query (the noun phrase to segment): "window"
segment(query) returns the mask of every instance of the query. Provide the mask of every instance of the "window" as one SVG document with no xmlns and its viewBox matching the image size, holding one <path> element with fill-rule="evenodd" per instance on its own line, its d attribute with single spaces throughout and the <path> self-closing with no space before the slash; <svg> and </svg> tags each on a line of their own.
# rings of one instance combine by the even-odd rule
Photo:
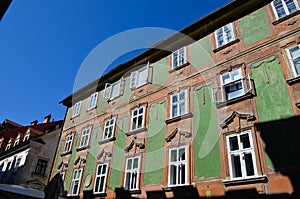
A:
<svg viewBox="0 0 300 199">
<path fill-rule="evenodd" d="M 112 84 L 106 83 L 104 93 L 104 98 L 107 99 L 111 100 L 119 96 L 120 95 L 121 85 L 121 81 L 123 80 L 120 80 Z"/>
<path fill-rule="evenodd" d="M 241 68 L 228 72 L 220 76 L 221 87 L 213 88 L 214 98 L 215 102 L 221 102 L 233 99 L 244 95 L 252 90 L 251 80 L 249 75 L 245 75 L 243 78 Z"/>
<path fill-rule="evenodd" d="M 130 82 L 130 88 L 137 88 L 147 83 L 148 83 L 148 77 L 149 65 L 149 61 L 148 64 L 140 69 L 136 71 L 134 71 L 131 73 Z"/>
<path fill-rule="evenodd" d="M 278 19 L 282 18 L 300 9 L 299 8 L 299 7 L 296 0 L 275 0 L 272 2 L 272 6 L 274 11 L 277 18 Z"/>
<path fill-rule="evenodd" d="M 26 131 L 25 137 L 24 135 L 23 142 L 24 142 L 28 140 L 29 140 L 30 134 L 29 130 L 27 133 Z"/>
<path fill-rule="evenodd" d="M 7 164 L 5 171 L 9 171 L 11 169 L 12 161 L 9 161 Z"/>
<path fill-rule="evenodd" d="M 103 140 L 108 139 L 112 137 L 113 137 L 114 132 L 115 120 L 113 117 L 112 119 L 110 119 L 106 120 L 104 130 L 103 136 Z"/>
<path fill-rule="evenodd" d="M 20 138 L 20 134 L 19 134 L 16 139 L 14 143 L 14 146 L 17 146 L 19 144 Z"/>
<path fill-rule="evenodd" d="M 69 152 L 71 150 L 73 138 L 73 134 L 70 134 L 66 136 L 65 146 L 64 147 L 64 153 Z"/>
<path fill-rule="evenodd" d="M 300 74 L 300 49 L 299 45 L 292 47 L 288 49 L 287 48 L 288 55 L 292 68 L 293 72 L 295 76 L 299 76 Z"/>
<path fill-rule="evenodd" d="M 89 140 L 90 136 L 91 127 L 89 127 L 84 129 L 83 129 L 81 137 L 80 146 L 80 147 L 84 147 L 88 145 L 89 144 Z"/>
<path fill-rule="evenodd" d="M 35 173 L 41 175 L 45 175 L 45 173 L 47 166 L 47 162 L 46 160 L 38 159 L 38 161 L 35 169 Z"/>
<path fill-rule="evenodd" d="M 139 182 L 140 164 L 140 156 L 136 157 L 130 158 L 127 158 L 126 163 L 126 168 L 125 175 L 124 186 L 125 190 L 138 190 L 139 188 Z"/>
<path fill-rule="evenodd" d="M 169 181 L 168 182 L 169 186 L 175 186 L 186 185 L 187 183 L 187 166 L 188 168 L 187 161 L 187 147 L 178 147 L 180 148 L 170 149 L 169 158 L 169 173 L 168 177 Z"/>
<path fill-rule="evenodd" d="M 73 116 L 71 117 L 75 117 L 78 116 L 80 112 L 81 102 L 82 101 L 80 101 L 76 103 L 73 108 Z"/>
<path fill-rule="evenodd" d="M 247 131 L 242 133 L 238 134 L 231 135 L 226 137 L 227 143 L 228 159 L 230 172 L 230 176 L 232 179 L 247 178 L 252 177 L 257 175 L 256 172 L 256 168 L 255 157 L 252 138 L 251 131 Z"/>
<path fill-rule="evenodd" d="M 187 64 L 186 51 L 186 47 L 184 47 L 180 49 L 173 52 L 172 55 L 172 69 L 176 69 L 176 68 L 185 64 L 186 62 Z"/>
<path fill-rule="evenodd" d="M 183 91 L 176 94 L 173 94 L 171 97 L 171 118 L 172 118 L 183 115 L 187 113 L 187 91 Z"/>
<path fill-rule="evenodd" d="M 61 171 L 63 172 L 60 172 L 60 175 L 62 179 L 63 182 L 65 178 L 65 171 Z"/>
<path fill-rule="evenodd" d="M 215 35 L 217 47 L 220 47 L 228 43 L 229 43 L 235 39 L 234 36 L 233 28 L 232 23 L 230 23 L 220 28 L 215 31 Z"/>
<path fill-rule="evenodd" d="M 6 146 L 5 151 L 9 150 L 11 146 L 11 141 L 12 143 L 11 139 L 10 139 Z"/>
<path fill-rule="evenodd" d="M 20 166 L 22 158 L 23 157 L 18 157 L 15 163 L 15 169 L 16 169 Z"/>
<path fill-rule="evenodd" d="M 95 108 L 96 106 L 98 94 L 97 92 L 93 94 L 92 94 L 89 99 L 89 103 L 88 110 Z"/>
<path fill-rule="evenodd" d="M 96 193 L 104 193 L 105 191 L 106 179 L 108 168 L 108 164 L 100 164 L 99 166 L 98 164 L 96 176 L 95 178 L 94 191 Z"/>
<path fill-rule="evenodd" d="M 145 107 L 139 107 L 141 108 L 134 109 L 132 112 L 131 129 L 132 130 L 136 130 L 141 128 L 144 127 L 144 119 L 145 111 Z"/>
<path fill-rule="evenodd" d="M 75 169 L 73 173 L 73 175 L 70 191 L 70 195 L 78 195 L 81 179 L 82 173 L 82 168 L 78 169 Z"/>
</svg>

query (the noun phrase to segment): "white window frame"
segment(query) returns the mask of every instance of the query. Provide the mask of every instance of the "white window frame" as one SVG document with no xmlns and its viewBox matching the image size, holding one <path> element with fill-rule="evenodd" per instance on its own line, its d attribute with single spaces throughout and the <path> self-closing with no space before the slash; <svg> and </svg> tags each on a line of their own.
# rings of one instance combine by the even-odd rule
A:
<svg viewBox="0 0 300 199">
<path fill-rule="evenodd" d="M 89 103 L 88 110 L 90 110 L 96 107 L 97 103 L 98 96 L 98 92 L 95 92 L 95 93 L 91 95 L 89 99 Z"/>
<path fill-rule="evenodd" d="M 104 98 L 108 100 L 112 100 L 120 96 L 121 94 L 121 86 L 122 86 L 121 84 L 123 80 L 124 79 L 120 79 L 120 80 L 112 84 L 108 83 L 105 84 L 105 89 L 103 95 Z M 114 89 L 117 89 L 115 92 Z"/>
<path fill-rule="evenodd" d="M 217 48 L 218 48 L 227 44 L 235 40 L 235 35 L 233 29 L 233 24 L 231 23 L 228 24 L 218 29 L 214 32 L 215 36 L 215 39 Z M 221 44 L 219 43 L 219 39 L 218 34 L 220 30 L 222 33 L 222 35 L 223 41 L 225 43 Z M 228 36 L 227 32 L 225 30 L 226 26 L 227 27 L 231 34 L 231 38 L 229 37 Z"/>
<path fill-rule="evenodd" d="M 14 143 L 13 147 L 17 146 L 19 143 L 20 139 L 20 135 L 19 133 Z"/>
<path fill-rule="evenodd" d="M 105 193 L 106 184 L 107 178 L 108 168 L 109 170 L 108 165 L 108 163 L 103 163 L 105 164 L 99 164 L 97 167 L 97 168 L 94 184 L 94 193 Z M 98 187 L 96 187 L 97 183 L 97 182 L 98 178 L 100 182 L 98 185 Z M 103 174 L 103 170 L 104 166 L 106 169 Z M 102 191 L 100 191 L 101 189 L 101 180 L 102 182 Z M 101 171 L 98 170 L 101 169 Z"/>
<path fill-rule="evenodd" d="M 73 112 L 72 117 L 75 117 L 79 115 L 82 101 L 80 101 L 76 103 L 73 107 Z"/>
<path fill-rule="evenodd" d="M 141 163 L 141 156 L 136 156 L 128 158 L 126 160 L 125 174 L 124 181 L 124 185 L 123 185 L 125 190 L 139 190 L 139 183 Z M 136 163 L 138 164 L 136 168 L 133 168 L 134 163 L 133 165 L 135 159 L 137 159 L 138 162 Z M 130 162 L 131 160 L 131 168 L 127 168 L 130 166 L 129 164 L 129 160 Z M 125 184 L 129 184 L 129 188 L 127 185 Z M 134 182 L 131 181 L 135 180 L 134 181 Z"/>
<path fill-rule="evenodd" d="M 247 130 L 238 134 L 233 134 L 226 136 L 227 150 L 228 160 L 229 168 L 230 178 L 234 180 L 245 179 L 247 179 L 257 177 L 257 167 L 256 162 L 255 151 L 253 143 L 253 139 L 251 130 Z M 234 168 L 231 157 L 233 155 L 239 155 L 240 157 L 240 163 L 242 177 L 234 177 L 234 173 L 233 170 Z M 253 165 L 254 175 L 248 176 L 247 175 L 245 160 L 245 154 L 251 154 L 252 156 L 252 161 Z M 239 149 L 234 151 L 230 151 L 230 143 L 229 139 L 233 137 L 237 137 L 238 139 L 238 143 Z M 249 141 L 250 143 L 250 147 L 245 149 L 242 149 L 242 143 L 240 139 L 241 136 L 245 135 L 248 134 Z"/>
<path fill-rule="evenodd" d="M 72 146 L 73 142 L 74 135 L 72 134 L 70 134 L 66 136 L 64 149 L 64 153 L 66 153 L 70 151 L 71 151 Z"/>
<path fill-rule="evenodd" d="M 6 146 L 5 151 L 9 150 L 11 148 L 11 144 L 12 140 L 10 139 Z"/>
<path fill-rule="evenodd" d="M 170 118 L 173 118 L 181 116 L 187 113 L 188 113 L 188 97 L 187 92 L 188 94 L 187 90 L 183 90 L 185 91 L 181 91 L 177 93 L 171 95 L 170 98 Z M 184 109 L 185 109 L 184 113 L 180 113 L 180 104 L 183 103 L 184 103 Z M 177 108 L 177 112 L 175 114 L 173 111 L 173 107 L 175 104 Z M 180 97 L 181 93 L 184 93 L 184 100 L 180 100 Z M 173 102 L 173 97 L 176 96 L 177 96 L 177 102 Z"/>
<path fill-rule="evenodd" d="M 183 186 L 188 184 L 188 147 L 186 146 L 181 146 L 181 147 L 169 149 L 169 158 L 168 177 L 168 186 L 171 187 L 179 186 Z M 171 177 L 173 173 L 171 173 L 171 167 L 175 167 L 176 169 L 175 183 L 172 183 L 171 185 Z M 180 156 L 179 158 L 179 151 L 181 150 L 184 149 L 185 153 L 185 160 L 182 160 Z M 176 151 L 176 153 L 177 157 L 175 161 L 172 161 L 171 158 L 172 151 Z M 180 175 L 180 171 L 181 171 L 183 165 L 185 166 L 184 169 L 184 179 L 182 177 L 182 175 Z M 184 183 L 181 183 L 182 179 L 183 181 L 184 180 Z"/>
<path fill-rule="evenodd" d="M 73 171 L 73 175 L 71 183 L 70 191 L 70 195 L 73 196 L 75 196 L 79 194 L 80 186 L 81 182 L 82 172 L 83 169 L 81 167 L 80 169 L 76 169 Z M 79 177 L 75 179 L 75 172 L 79 172 Z M 77 185 L 77 190 L 74 190 L 76 185 Z M 76 191 L 75 193 L 73 192 Z"/>
<path fill-rule="evenodd" d="M 300 76 L 300 67 L 298 72 L 297 74 L 296 68 L 294 62 L 294 60 L 298 59 L 299 61 L 300 59 L 300 45 L 296 45 L 296 46 L 291 47 L 287 49 L 286 50 L 290 63 L 292 67 L 291 66 L 294 76 L 295 77 L 296 77 Z M 294 48 L 298 48 L 299 54 L 299 56 L 293 59 L 291 55 L 291 50 Z"/>
<path fill-rule="evenodd" d="M 87 127 L 83 129 L 81 135 L 80 143 L 79 148 L 85 147 L 89 145 L 89 143 L 91 132 L 91 127 Z"/>
<path fill-rule="evenodd" d="M 130 81 L 130 87 L 131 89 L 140 87 L 148 83 L 149 81 L 149 67 L 150 63 L 148 61 L 147 65 L 135 71 L 131 72 Z M 143 72 L 145 71 L 146 76 L 144 76 L 146 77 L 140 76 L 144 74 Z"/>
<path fill-rule="evenodd" d="M 271 3 L 275 16 L 276 16 L 276 19 L 279 19 L 289 15 L 293 13 L 294 12 L 290 12 L 286 4 L 285 0 L 280 0 L 285 13 L 285 16 L 281 17 L 279 17 L 278 13 L 274 4 L 275 0 Z M 297 0 L 292 0 L 296 8 L 296 11 L 294 11 L 295 13 L 298 9 L 299 11 L 299 6 Z"/>
<path fill-rule="evenodd" d="M 23 139 L 23 143 L 24 142 L 27 140 L 29 140 L 30 134 L 30 133 L 31 132 L 27 131 Z"/>
<path fill-rule="evenodd" d="M 103 140 L 105 140 L 113 137 L 114 136 L 115 122 L 116 122 L 115 118 L 109 118 L 111 119 L 107 119 L 104 124 L 103 136 Z M 113 121 L 113 123 L 110 122 Z"/>
<path fill-rule="evenodd" d="M 134 108 L 136 109 L 132 110 L 131 121 L 131 126 L 130 124 L 131 131 L 140 129 L 144 127 L 145 123 L 145 115 L 146 107 L 144 106 L 140 106 L 142 107 Z M 139 125 L 139 117 L 142 117 L 142 123 L 140 127 L 139 127 L 138 123 Z M 142 108 L 143 112 L 141 113 L 139 113 Z M 136 110 L 137 112 L 137 113 L 135 116 L 134 113 Z M 134 120 L 136 121 L 134 126 Z"/>
<path fill-rule="evenodd" d="M 177 68 L 187 63 L 187 49 L 188 48 L 185 47 L 181 48 L 173 52 L 171 58 L 171 62 L 172 70 Z M 183 49 L 183 57 L 181 53 L 181 52 Z M 177 57 L 175 61 L 175 56 Z M 183 58 L 183 62 L 181 61 Z"/>
</svg>

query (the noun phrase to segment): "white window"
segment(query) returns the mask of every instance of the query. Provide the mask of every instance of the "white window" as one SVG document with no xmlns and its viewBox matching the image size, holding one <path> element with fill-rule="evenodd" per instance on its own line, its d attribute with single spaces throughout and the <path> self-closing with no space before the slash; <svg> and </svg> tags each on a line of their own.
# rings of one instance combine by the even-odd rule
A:
<svg viewBox="0 0 300 199">
<path fill-rule="evenodd" d="M 219 87 L 213 88 L 213 95 L 215 102 L 220 102 L 229 100 L 242 96 L 251 91 L 252 88 L 251 81 L 249 74 L 243 77 L 241 69 L 240 68 L 229 72 L 228 72 L 220 76 L 220 78 L 221 86 Z"/>
<path fill-rule="evenodd" d="M 109 119 L 105 121 L 104 131 L 103 136 L 103 140 L 108 139 L 112 137 L 113 137 L 114 131 L 115 122 L 115 118 L 111 118 L 113 119 Z"/>
<path fill-rule="evenodd" d="M 220 47 L 228 43 L 229 43 L 235 39 L 233 29 L 232 23 L 230 23 L 216 30 L 215 33 L 216 43 L 217 47 Z"/>
<path fill-rule="evenodd" d="M 124 186 L 125 190 L 138 190 L 139 188 L 139 184 L 140 166 L 140 156 L 136 157 L 130 158 L 127 158 L 126 163 L 126 168 L 125 175 Z"/>
<path fill-rule="evenodd" d="M 80 144 L 80 147 L 84 147 L 88 145 L 89 144 L 89 140 L 90 136 L 91 127 L 87 127 L 89 128 L 84 128 L 82 132 Z"/>
<path fill-rule="evenodd" d="M 60 172 L 60 176 L 61 176 L 63 182 L 65 179 L 65 171 L 61 171 L 63 172 Z"/>
<path fill-rule="evenodd" d="M 169 156 L 169 167 L 168 182 L 169 186 L 175 186 L 186 185 L 187 183 L 187 168 L 188 170 L 187 159 L 188 155 L 187 154 L 187 147 L 185 146 L 183 147 L 176 148 L 174 149 L 170 149 Z"/>
<path fill-rule="evenodd" d="M 18 145 L 20 140 L 20 135 L 19 133 L 14 143 L 14 147 Z"/>
<path fill-rule="evenodd" d="M 105 191 L 106 181 L 108 169 L 108 164 L 99 164 L 97 168 L 97 171 L 95 179 L 94 188 L 94 193 L 104 193 Z"/>
<path fill-rule="evenodd" d="M 30 135 L 30 131 L 27 131 L 23 139 L 23 143 L 24 142 L 27 140 L 29 140 Z"/>
<path fill-rule="evenodd" d="M 181 92 L 171 95 L 171 118 L 172 118 L 183 115 L 187 113 L 187 91 L 181 91 Z"/>
<path fill-rule="evenodd" d="M 122 80 L 123 81 L 122 79 L 112 84 L 106 83 L 103 97 L 106 99 L 112 100 L 113 99 L 119 96 L 120 96 L 121 84 Z"/>
<path fill-rule="evenodd" d="M 11 139 L 10 139 L 6 146 L 5 151 L 9 150 L 11 146 L 11 141 L 12 143 Z"/>
<path fill-rule="evenodd" d="M 81 181 L 82 172 L 82 168 L 78 169 L 75 169 L 73 173 L 73 175 L 70 191 L 70 195 L 78 195 Z"/>
<path fill-rule="evenodd" d="M 131 73 L 130 82 L 130 88 L 136 88 L 141 86 L 147 83 L 148 83 L 149 64 L 149 61 L 148 64 L 140 69 L 136 71 L 134 71 Z"/>
<path fill-rule="evenodd" d="M 253 143 L 252 134 L 251 136 L 251 131 L 248 131 L 238 134 L 231 135 L 226 137 L 227 141 L 228 161 L 229 162 L 230 176 L 232 179 L 247 178 L 252 177 L 257 175 L 257 172 L 255 158 Z"/>
<path fill-rule="evenodd" d="M 82 101 L 80 101 L 76 103 L 73 108 L 73 113 L 72 117 L 74 117 L 78 116 L 80 112 L 81 102 Z"/>
<path fill-rule="evenodd" d="M 299 5 L 298 5 L 296 0 L 275 0 L 272 2 L 272 6 L 274 11 L 277 18 L 278 19 L 279 19 L 288 15 L 298 10 L 299 10 Z"/>
<path fill-rule="evenodd" d="M 172 55 L 172 69 L 175 69 L 180 66 L 185 64 L 186 62 L 187 64 L 186 51 L 186 47 L 184 47 L 180 49 L 173 52 Z"/>
<path fill-rule="evenodd" d="M 142 107 L 135 109 L 132 111 L 131 129 L 132 130 L 140 129 L 140 128 L 144 127 L 145 113 L 145 108 L 143 105 Z"/>
<path fill-rule="evenodd" d="M 73 138 L 73 134 L 70 134 L 66 136 L 66 139 L 64 148 L 64 152 L 69 152 L 71 150 Z"/>
<path fill-rule="evenodd" d="M 299 76 L 300 74 L 300 49 L 299 45 L 292 47 L 288 49 L 287 48 L 288 55 L 292 68 L 294 75 L 295 76 Z"/>
<path fill-rule="evenodd" d="M 95 108 L 96 106 L 98 95 L 97 91 L 96 93 L 92 94 L 89 99 L 89 103 L 88 110 Z"/>
</svg>

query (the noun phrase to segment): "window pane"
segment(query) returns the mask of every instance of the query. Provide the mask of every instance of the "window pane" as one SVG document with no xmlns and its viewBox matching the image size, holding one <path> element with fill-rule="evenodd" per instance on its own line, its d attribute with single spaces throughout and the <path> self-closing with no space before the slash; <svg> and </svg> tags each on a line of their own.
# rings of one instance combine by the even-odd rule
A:
<svg viewBox="0 0 300 199">
<path fill-rule="evenodd" d="M 107 169 L 107 165 L 103 165 L 102 168 L 102 174 L 105 174 Z"/>
<path fill-rule="evenodd" d="M 230 137 L 229 139 L 230 151 L 240 150 L 239 149 L 238 140 L 237 136 L 233 136 L 235 137 Z"/>
<path fill-rule="evenodd" d="M 185 148 L 181 148 L 180 150 L 179 148 L 179 156 L 180 160 L 186 160 L 186 159 L 185 155 L 186 156 L 185 152 Z"/>
<path fill-rule="evenodd" d="M 142 114 L 144 110 L 145 109 L 141 108 L 138 110 L 140 115 L 141 114 Z"/>
<path fill-rule="evenodd" d="M 231 72 L 232 79 L 233 81 L 237 80 L 241 78 L 241 70 L 235 70 Z"/>
<path fill-rule="evenodd" d="M 176 183 L 176 177 L 177 169 L 175 165 L 171 165 L 170 168 L 170 185 L 175 185 Z"/>
<path fill-rule="evenodd" d="M 297 10 L 296 6 L 294 2 L 294 0 L 285 0 L 285 2 L 289 12 L 289 14 L 295 12 Z"/>
<path fill-rule="evenodd" d="M 136 158 L 133 160 L 133 169 L 139 168 L 138 167 L 138 160 L 140 159 Z"/>
<path fill-rule="evenodd" d="M 174 103 L 178 101 L 178 96 L 177 95 L 173 95 L 172 98 L 172 103 Z"/>
<path fill-rule="evenodd" d="M 225 87 L 225 91 L 227 95 L 227 100 L 228 100 L 244 95 L 244 90 L 242 85 L 242 81 L 239 81 L 235 83 L 227 86 Z"/>
<path fill-rule="evenodd" d="M 129 190 L 130 188 L 130 177 L 131 177 L 129 172 L 126 173 L 125 182 L 125 190 Z"/>
<path fill-rule="evenodd" d="M 222 82 L 223 84 L 227 84 L 227 83 L 231 82 L 229 73 L 222 75 Z"/>
<path fill-rule="evenodd" d="M 250 148 L 251 147 L 250 143 L 249 136 L 248 134 L 243 134 L 245 135 L 241 135 L 240 138 L 240 139 L 242 143 L 243 149 Z"/>
<path fill-rule="evenodd" d="M 137 128 L 141 128 L 142 127 L 143 117 L 142 115 L 138 117 L 138 123 Z"/>
<path fill-rule="evenodd" d="M 235 154 L 233 155 L 231 155 L 232 171 L 233 177 L 237 178 L 238 177 L 242 177 L 241 164 L 240 160 L 240 156 Z"/>
<path fill-rule="evenodd" d="M 111 99 L 117 97 L 119 95 L 120 87 L 120 82 L 117 83 L 112 85 L 111 88 L 111 96 L 110 97 Z"/>
<path fill-rule="evenodd" d="M 105 176 L 102 176 L 100 179 L 100 183 L 99 192 L 103 192 L 104 190 L 104 186 Z"/>
<path fill-rule="evenodd" d="M 245 156 L 244 157 L 246 169 L 246 175 L 249 176 L 253 176 L 254 174 L 254 169 L 252 155 L 251 153 L 247 153 L 243 155 Z"/>
<path fill-rule="evenodd" d="M 177 160 L 177 150 L 172 150 L 171 153 L 171 162 L 176 162 Z"/>
<path fill-rule="evenodd" d="M 128 159 L 127 163 L 128 161 L 127 166 L 127 170 L 133 169 L 132 168 L 132 159 Z"/>
<path fill-rule="evenodd" d="M 172 117 L 174 117 L 178 116 L 178 108 L 177 104 L 176 104 L 172 106 Z"/>
<path fill-rule="evenodd" d="M 131 184 L 131 189 L 136 189 L 137 188 L 136 184 L 137 186 L 137 173 L 135 172 L 132 173 Z"/>
<path fill-rule="evenodd" d="M 185 102 L 181 103 L 180 103 L 179 107 L 180 105 L 179 109 L 180 107 L 179 111 L 179 115 L 182 115 L 186 113 L 185 106 Z"/>
<path fill-rule="evenodd" d="M 148 72 L 147 68 L 145 68 L 145 69 L 139 72 L 138 86 L 139 85 L 141 85 L 147 82 Z"/>
<path fill-rule="evenodd" d="M 276 11 L 279 18 L 281 18 L 285 16 L 286 16 L 286 14 L 283 6 L 281 0 L 275 0 L 273 3 Z"/>
<path fill-rule="evenodd" d="M 233 39 L 231 27 L 229 24 L 224 26 L 224 31 L 226 35 L 226 41 L 227 39 L 226 43 L 228 43 L 232 41 Z"/>
<path fill-rule="evenodd" d="M 176 68 L 178 65 L 178 54 L 179 53 L 175 52 L 173 54 L 173 68 Z"/>
<path fill-rule="evenodd" d="M 180 184 L 185 184 L 185 164 L 181 164 L 180 167 L 180 174 L 181 180 L 180 182 L 179 180 Z"/>
<path fill-rule="evenodd" d="M 220 46 L 224 45 L 223 31 L 221 27 L 220 29 L 217 30 L 217 36 L 218 46 Z"/>
<path fill-rule="evenodd" d="M 300 75 L 300 57 L 294 60 L 293 61 L 295 69 L 296 74 L 297 76 Z"/>
<path fill-rule="evenodd" d="M 135 130 L 137 127 L 136 128 L 137 124 L 137 118 L 136 117 L 132 119 L 132 130 Z"/>
</svg>

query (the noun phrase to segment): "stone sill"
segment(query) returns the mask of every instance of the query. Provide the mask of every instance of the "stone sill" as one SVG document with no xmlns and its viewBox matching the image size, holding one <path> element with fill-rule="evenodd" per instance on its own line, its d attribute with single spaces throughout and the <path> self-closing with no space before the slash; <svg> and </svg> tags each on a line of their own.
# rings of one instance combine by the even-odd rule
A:
<svg viewBox="0 0 300 199">
<path fill-rule="evenodd" d="M 274 25 L 274 26 L 283 22 L 299 14 L 300 14 L 300 10 L 297 11 L 288 15 L 277 20 L 271 23 Z"/>
<path fill-rule="evenodd" d="M 238 39 L 236 39 L 228 43 L 213 50 L 214 53 L 216 53 L 234 44 L 239 42 L 241 40 Z"/>
<path fill-rule="evenodd" d="M 268 178 L 265 176 L 257 176 L 259 177 L 254 177 L 245 179 L 229 180 L 223 180 L 223 183 L 226 187 L 231 186 L 236 186 L 250 184 L 260 183 L 264 183 L 268 182 Z"/>
<path fill-rule="evenodd" d="M 292 85 L 297 83 L 300 82 L 300 76 L 296 76 L 298 77 L 294 77 L 287 80 L 285 81 L 290 85 Z"/>
<path fill-rule="evenodd" d="M 176 122 L 184 119 L 191 118 L 193 117 L 193 114 L 191 113 L 185 113 L 187 114 L 183 114 L 183 115 L 172 118 L 165 120 L 165 123 L 168 124 Z"/>
<path fill-rule="evenodd" d="M 128 136 L 137 134 L 141 132 L 147 131 L 147 127 L 143 127 L 135 130 L 130 131 L 126 133 L 124 133 Z"/>
<path fill-rule="evenodd" d="M 110 137 L 112 138 L 105 139 L 98 142 L 99 144 L 99 145 L 110 142 L 116 140 L 116 137 Z"/>
</svg>

